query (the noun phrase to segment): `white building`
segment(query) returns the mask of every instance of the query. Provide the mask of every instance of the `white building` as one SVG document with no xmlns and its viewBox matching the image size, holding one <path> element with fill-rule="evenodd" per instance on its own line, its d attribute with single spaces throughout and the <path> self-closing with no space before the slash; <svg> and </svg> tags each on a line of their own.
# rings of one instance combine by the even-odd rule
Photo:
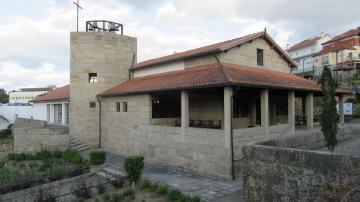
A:
<svg viewBox="0 0 360 202">
<path fill-rule="evenodd" d="M 333 37 L 328 34 L 324 33 L 323 33 L 318 36 L 313 37 L 300 42 L 290 47 L 287 51 L 288 55 L 295 61 L 298 67 L 298 69 L 294 71 L 292 73 L 306 75 L 308 74 L 311 76 L 314 70 L 314 55 L 323 49 L 321 44 L 331 39 Z"/>
<path fill-rule="evenodd" d="M 57 86 L 47 86 L 49 87 L 33 88 L 22 88 L 18 91 L 13 91 L 9 92 L 9 103 L 27 103 L 33 100 L 38 96 L 47 92 L 52 89 L 56 87 Z"/>
<path fill-rule="evenodd" d="M 33 118 L 37 120 L 43 120 L 49 123 L 53 123 L 57 124 L 68 125 L 69 119 L 69 99 L 70 91 L 69 84 L 65 86 L 48 91 L 46 94 L 38 96 L 33 102 Z"/>
</svg>

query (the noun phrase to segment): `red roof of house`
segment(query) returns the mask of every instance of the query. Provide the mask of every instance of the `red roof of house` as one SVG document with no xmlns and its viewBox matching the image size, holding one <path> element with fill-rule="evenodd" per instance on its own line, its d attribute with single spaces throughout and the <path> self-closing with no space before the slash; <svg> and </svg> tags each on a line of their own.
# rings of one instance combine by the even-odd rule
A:
<svg viewBox="0 0 360 202">
<path fill-rule="evenodd" d="M 176 90 L 200 88 L 213 87 L 238 86 L 258 88 L 281 89 L 289 89 L 301 91 L 305 91 L 320 92 L 321 90 L 315 81 L 310 80 L 287 73 L 267 69 L 233 64 L 217 63 L 218 64 L 213 64 L 176 71 L 141 77 L 137 77 L 103 92 L 98 95 L 101 96 L 111 96 L 118 95 L 139 94 L 159 91 Z M 338 93 L 346 93 L 346 91 L 339 90 Z"/>
<path fill-rule="evenodd" d="M 347 38 L 354 36 L 359 36 L 360 34 L 360 27 L 357 27 L 359 28 L 349 30 L 341 34 L 336 36 L 332 39 L 324 43 L 323 44 L 323 45 L 331 43 L 335 41 L 337 41 Z"/>
<path fill-rule="evenodd" d="M 290 52 L 288 51 L 293 51 L 299 49 L 315 44 L 320 38 L 321 40 L 321 37 L 320 36 L 317 36 L 310 38 L 300 42 L 290 47 L 287 51 Z"/>
<path fill-rule="evenodd" d="M 53 90 L 51 90 L 44 94 L 37 96 L 37 98 L 33 101 L 36 102 L 44 102 L 48 101 L 65 100 L 69 100 L 70 94 L 70 85 L 65 85 L 67 86 L 60 87 Z"/>
<path fill-rule="evenodd" d="M 335 41 L 334 43 L 330 44 L 324 45 L 322 50 L 314 55 L 317 56 L 329 53 L 329 52 L 333 52 L 346 49 L 351 50 L 357 50 L 352 46 L 355 46 L 351 43 L 349 43 L 341 41 Z"/>
<path fill-rule="evenodd" d="M 135 64 L 132 69 L 138 69 L 169 62 L 186 59 L 201 56 L 222 52 L 237 46 L 255 39 L 263 37 L 279 54 L 284 56 L 284 58 L 288 63 L 290 67 L 296 67 L 296 65 L 292 59 L 285 53 L 267 33 L 263 31 L 264 32 L 259 32 L 251 34 L 241 37 L 221 42 L 206 46 L 194 49 L 165 56 L 153 59 L 148 60 Z"/>
</svg>

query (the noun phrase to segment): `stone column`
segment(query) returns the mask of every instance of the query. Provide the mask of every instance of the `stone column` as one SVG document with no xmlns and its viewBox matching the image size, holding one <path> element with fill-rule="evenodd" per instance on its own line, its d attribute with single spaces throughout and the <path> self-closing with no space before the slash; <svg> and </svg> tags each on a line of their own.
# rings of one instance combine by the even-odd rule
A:
<svg viewBox="0 0 360 202">
<path fill-rule="evenodd" d="M 261 127 L 264 127 L 265 129 L 265 134 L 268 135 L 269 133 L 269 93 L 268 89 L 264 89 L 262 90 L 261 91 L 261 96 L 260 94 L 261 100 Z"/>
<path fill-rule="evenodd" d="M 288 117 L 289 131 L 292 135 L 293 134 L 295 133 L 295 92 L 293 91 L 289 91 L 288 94 Z"/>
<path fill-rule="evenodd" d="M 342 124 L 344 123 L 344 95 L 340 95 L 338 96 L 339 112 L 339 123 Z"/>
<path fill-rule="evenodd" d="M 252 100 L 250 103 L 250 111 L 249 111 L 250 125 L 251 125 L 255 126 L 256 124 L 256 100 Z"/>
<path fill-rule="evenodd" d="M 61 118 L 63 119 L 61 121 L 62 125 L 66 125 L 65 114 L 65 103 L 60 104 L 62 105 Z"/>
<path fill-rule="evenodd" d="M 231 137 L 231 115 L 232 117 L 231 110 L 231 101 L 233 92 L 233 88 L 231 87 L 225 87 L 224 90 L 224 121 L 223 126 L 224 124 L 225 142 L 225 148 L 230 148 L 231 142 L 230 135 Z"/>
<path fill-rule="evenodd" d="M 186 128 L 189 127 L 189 95 L 188 91 L 181 91 L 181 126 L 182 128 Z"/>
<path fill-rule="evenodd" d="M 307 129 L 313 129 L 313 93 L 308 93 L 306 96 L 306 108 L 307 124 Z"/>
<path fill-rule="evenodd" d="M 226 150 L 228 154 L 228 158 L 225 160 L 226 164 L 226 168 L 229 178 L 233 175 L 232 159 L 231 142 L 232 144 L 231 136 L 232 128 L 231 123 L 231 119 L 232 115 L 231 110 L 232 101 L 233 89 L 232 87 L 224 87 L 224 116 L 223 121 L 224 119 L 223 127 L 224 125 L 224 138 L 225 142 L 224 147 Z"/>
</svg>

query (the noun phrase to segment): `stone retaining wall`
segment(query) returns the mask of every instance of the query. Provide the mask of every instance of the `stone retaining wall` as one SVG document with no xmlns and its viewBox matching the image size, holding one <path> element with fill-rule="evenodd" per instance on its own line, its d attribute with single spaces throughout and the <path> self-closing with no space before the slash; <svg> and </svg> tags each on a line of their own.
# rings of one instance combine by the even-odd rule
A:
<svg viewBox="0 0 360 202">
<path fill-rule="evenodd" d="M 21 152 L 38 151 L 42 149 L 55 150 L 63 150 L 69 147 L 69 132 L 68 127 L 60 125 L 49 124 L 45 121 L 35 120 L 31 119 L 17 118 L 14 124 L 13 130 L 14 138 L 14 152 Z"/>
<path fill-rule="evenodd" d="M 313 131 L 309 134 L 297 134 L 296 136 L 283 138 L 261 142 L 253 145 L 244 145 L 243 152 L 244 157 L 242 167 L 244 182 L 244 194 L 246 201 L 327 201 L 325 194 L 327 183 L 338 184 L 344 177 L 351 176 L 353 171 L 360 168 L 360 159 L 353 157 L 315 151 L 305 150 L 300 149 L 316 148 L 324 146 L 324 138 L 320 131 Z M 341 134 L 339 140 L 349 139 L 349 136 Z"/>
</svg>

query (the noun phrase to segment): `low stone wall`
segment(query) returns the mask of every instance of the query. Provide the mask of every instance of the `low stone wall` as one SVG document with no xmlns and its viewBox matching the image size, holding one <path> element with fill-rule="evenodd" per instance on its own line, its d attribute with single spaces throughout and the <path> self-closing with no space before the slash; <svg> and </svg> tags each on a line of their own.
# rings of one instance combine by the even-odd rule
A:
<svg viewBox="0 0 360 202">
<path fill-rule="evenodd" d="M 296 136 L 283 138 L 261 142 L 257 144 L 243 146 L 243 157 L 242 169 L 244 180 L 244 194 L 246 201 L 327 201 L 325 196 L 327 184 L 339 184 L 344 177 L 351 176 L 353 171 L 360 168 L 360 159 L 353 157 L 315 151 L 305 150 L 300 149 L 318 148 L 324 146 L 324 138 L 320 131 L 315 130 L 310 133 L 296 134 Z M 339 139 L 344 140 L 349 138 L 349 136 L 340 134 Z"/>
<path fill-rule="evenodd" d="M 31 119 L 17 118 L 14 124 L 13 130 L 14 138 L 14 152 L 25 152 L 38 151 L 42 149 L 55 150 L 63 150 L 69 147 L 69 132 L 68 127 L 59 125 L 49 124 L 45 121 L 35 120 Z"/>
</svg>

